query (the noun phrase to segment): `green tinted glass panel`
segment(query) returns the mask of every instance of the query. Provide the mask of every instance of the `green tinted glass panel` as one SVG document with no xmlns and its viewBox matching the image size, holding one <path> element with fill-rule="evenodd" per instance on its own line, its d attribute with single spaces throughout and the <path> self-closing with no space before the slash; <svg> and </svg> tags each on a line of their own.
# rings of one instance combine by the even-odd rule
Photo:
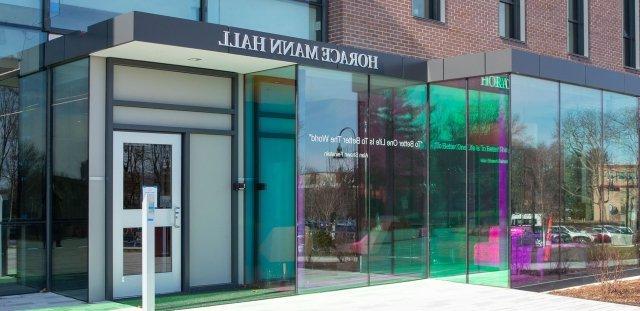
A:
<svg viewBox="0 0 640 311">
<path fill-rule="evenodd" d="M 468 115 L 467 190 L 468 252 L 468 283 L 507 287 L 509 282 L 508 263 L 508 167 L 509 84 L 507 76 L 492 76 L 468 79 Z"/>
<path fill-rule="evenodd" d="M 245 283 L 258 288 L 270 288 L 279 291 L 292 291 L 295 278 L 295 129 L 295 121 L 293 113 L 295 109 L 295 67 L 292 66 L 245 75 L 245 128 L 246 132 L 245 147 L 245 179 L 247 187 L 245 194 Z"/>
<path fill-rule="evenodd" d="M 426 245 L 426 172 L 427 165 L 426 152 L 426 85 L 414 82 L 375 76 L 370 77 L 369 124 L 368 133 L 370 138 L 379 138 L 408 143 L 401 146 L 369 146 L 369 212 L 370 218 L 369 241 L 369 261 L 370 283 L 374 284 L 423 278 L 426 274 L 427 254 Z"/>
<path fill-rule="evenodd" d="M 466 174 L 465 170 L 466 166 L 466 80 L 433 84 L 430 85 L 430 142 L 429 165 L 429 198 L 430 270 L 429 275 L 433 278 L 442 278 L 459 282 L 466 282 L 466 244 L 467 240 L 466 221 Z"/>
</svg>

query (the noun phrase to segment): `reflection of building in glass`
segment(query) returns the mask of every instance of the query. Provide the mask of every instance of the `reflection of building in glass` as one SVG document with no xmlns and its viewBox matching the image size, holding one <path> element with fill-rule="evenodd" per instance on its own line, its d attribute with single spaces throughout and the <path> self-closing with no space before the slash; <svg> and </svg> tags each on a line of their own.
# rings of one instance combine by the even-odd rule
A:
<svg viewBox="0 0 640 311">
<path fill-rule="evenodd" d="M 635 224 L 637 217 L 637 202 L 638 198 L 637 169 L 637 165 L 606 165 L 604 168 L 604 184 L 600 185 L 603 190 L 603 195 L 604 208 L 602 211 L 597 204 L 594 204 L 594 209 L 593 213 L 595 219 L 601 219 L 602 222 L 609 224 L 623 224 L 627 227 L 631 224 Z M 597 197 L 593 200 L 597 202 Z"/>
</svg>

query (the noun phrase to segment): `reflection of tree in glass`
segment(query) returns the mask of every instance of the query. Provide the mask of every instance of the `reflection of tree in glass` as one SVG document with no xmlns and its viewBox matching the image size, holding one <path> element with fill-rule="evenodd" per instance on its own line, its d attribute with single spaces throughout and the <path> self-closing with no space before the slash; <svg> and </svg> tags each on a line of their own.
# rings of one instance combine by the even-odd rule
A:
<svg viewBox="0 0 640 311">
<path fill-rule="evenodd" d="M 595 199 L 601 216 L 604 208 L 603 188 L 597 186 L 603 184 L 604 177 L 600 169 L 603 162 L 604 155 L 601 139 L 601 125 L 600 110 L 569 110 L 563 115 L 561 131 L 564 154 L 564 180 L 562 184 L 562 188 L 565 194 L 564 199 L 564 218 L 578 219 L 588 221 L 595 221 L 592 206 Z"/>
<path fill-rule="evenodd" d="M 511 126 L 512 141 L 511 146 L 511 174 L 512 178 L 511 189 L 512 206 L 515 213 L 524 214 L 530 214 L 534 220 L 536 214 L 542 214 L 546 218 L 557 219 L 560 215 L 560 200 L 557 185 L 559 170 L 559 146 L 557 133 L 552 141 L 542 141 L 537 144 L 533 144 L 536 140 L 531 134 L 531 129 L 527 128 L 526 124 L 520 122 L 518 116 L 514 115 Z M 531 222 L 531 227 L 544 225 Z"/>
<path fill-rule="evenodd" d="M 17 202 L 15 193 L 17 190 L 18 150 L 17 145 L 18 129 L 19 91 L 17 88 L 3 87 L 0 87 L 0 181 L 3 199 L 0 203 L 4 205 L 6 201 L 9 205 L 8 208 L 10 212 L 8 216 L 10 221 L 14 217 L 18 217 L 21 215 L 14 215 Z M 7 206 L 2 207 L 7 209 Z"/>
</svg>

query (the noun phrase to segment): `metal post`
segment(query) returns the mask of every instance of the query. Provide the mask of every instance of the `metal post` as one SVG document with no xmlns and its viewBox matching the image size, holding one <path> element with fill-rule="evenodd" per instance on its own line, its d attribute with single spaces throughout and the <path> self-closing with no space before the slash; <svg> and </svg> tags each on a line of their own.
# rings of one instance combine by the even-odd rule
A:
<svg viewBox="0 0 640 311">
<path fill-rule="evenodd" d="M 142 225 L 142 302 L 143 310 L 148 311 L 155 309 L 155 210 L 157 206 L 157 195 L 158 191 L 157 187 L 143 187 Z"/>
</svg>

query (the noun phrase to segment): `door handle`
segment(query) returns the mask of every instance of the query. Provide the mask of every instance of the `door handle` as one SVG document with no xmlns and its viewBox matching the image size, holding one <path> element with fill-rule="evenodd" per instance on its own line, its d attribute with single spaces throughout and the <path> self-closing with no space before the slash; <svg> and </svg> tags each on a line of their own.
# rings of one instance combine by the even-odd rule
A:
<svg viewBox="0 0 640 311">
<path fill-rule="evenodd" d="M 174 213 L 173 218 L 174 222 L 173 226 L 176 228 L 180 228 L 181 224 L 181 207 L 174 207 L 173 210 Z"/>
</svg>

